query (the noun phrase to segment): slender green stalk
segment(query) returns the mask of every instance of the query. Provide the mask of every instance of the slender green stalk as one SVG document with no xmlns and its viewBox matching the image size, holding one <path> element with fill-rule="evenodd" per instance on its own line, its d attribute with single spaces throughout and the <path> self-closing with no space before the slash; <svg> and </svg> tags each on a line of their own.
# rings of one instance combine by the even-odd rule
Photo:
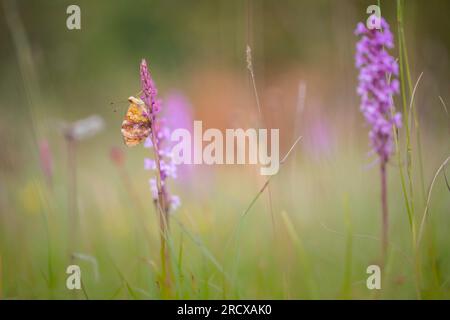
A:
<svg viewBox="0 0 450 320">
<path fill-rule="evenodd" d="M 419 165 L 419 173 L 421 184 L 422 198 L 425 202 L 425 193 L 426 195 L 425 186 L 423 168 L 423 162 L 421 141 L 420 128 L 416 109 L 414 100 L 413 91 L 412 80 L 409 66 L 408 49 L 407 51 L 406 39 L 403 26 L 400 30 L 401 34 L 401 38 L 398 40 L 402 42 L 402 47 L 404 59 L 404 69 L 406 73 L 406 77 L 408 86 L 408 92 L 411 102 L 412 116 L 414 120 L 414 127 L 416 135 L 416 139 Z"/>
<path fill-rule="evenodd" d="M 262 113 L 262 109 L 257 88 L 253 66 L 252 59 L 251 47 L 247 44 L 246 52 L 247 68 L 250 74 L 254 93 L 259 115 L 258 121 L 265 127 L 267 127 L 266 122 L 264 118 Z M 272 199 L 272 195 L 271 191 L 270 184 L 267 184 L 269 208 L 271 216 L 272 226 L 275 238 L 275 218 L 273 210 Z"/>
<path fill-rule="evenodd" d="M 172 275 L 169 249 L 167 245 L 167 240 L 169 237 L 169 228 L 168 213 L 169 207 L 167 201 L 163 192 L 162 191 L 161 172 L 159 152 L 157 144 L 155 135 L 151 133 L 151 137 L 154 148 L 155 159 L 157 171 L 156 177 L 157 183 L 158 194 L 158 198 L 156 202 L 156 209 L 159 214 L 160 230 L 160 243 L 161 241 L 160 251 L 162 270 L 162 280 L 163 296 L 169 297 L 171 293 Z M 154 127 L 154 123 L 152 120 L 152 133 L 156 132 Z"/>
<path fill-rule="evenodd" d="M 406 141 L 406 171 L 408 179 L 410 209 L 413 216 L 414 214 L 414 195 L 413 191 L 412 170 L 412 151 L 410 134 L 409 121 L 409 116 L 407 100 L 406 78 L 406 74 L 404 56 L 404 47 L 403 49 L 404 42 L 401 40 L 404 33 L 403 30 L 403 17 L 402 0 L 397 0 L 397 9 L 398 31 L 399 55 L 400 77 L 401 89 L 401 93 L 403 105 L 403 111 L 405 131 Z"/>
<path fill-rule="evenodd" d="M 417 151 L 419 169 L 419 173 L 421 188 L 422 201 L 424 204 L 426 200 L 425 181 L 424 183 L 423 161 L 421 140 L 420 127 L 414 100 L 414 92 L 415 88 L 413 89 L 409 64 L 408 54 L 405 34 L 403 26 L 400 30 L 401 34 L 401 38 L 398 40 L 402 42 L 402 44 L 406 75 L 407 80 L 410 99 L 412 113 L 412 117 L 414 121 L 414 128 L 416 137 Z M 418 281 L 420 282 L 422 277 L 421 272 L 420 247 L 415 242 L 416 268 L 416 273 L 418 277 Z M 430 256 L 432 266 L 433 265 L 436 265 L 435 259 L 433 255 Z M 432 225 L 430 225 L 430 232 L 432 232 Z M 413 183 L 410 181 L 411 187 Z M 431 245 L 433 243 L 428 243 Z"/>
<path fill-rule="evenodd" d="M 412 214 L 408 197 L 408 194 L 406 188 L 406 181 L 405 176 L 402 159 L 401 158 L 401 152 L 399 144 L 398 131 L 398 130 L 394 125 L 393 129 L 394 133 L 394 139 L 396 147 L 397 160 L 398 164 L 401 183 L 402 191 L 404 198 L 405 205 L 411 230 L 412 230 L 413 238 L 415 238 L 415 231 L 414 233 L 415 227 L 414 217 Z"/>
<path fill-rule="evenodd" d="M 397 160 L 399 171 L 400 177 L 403 196 L 404 197 L 405 207 L 407 211 L 408 218 L 411 230 L 412 230 L 413 238 L 415 238 L 414 218 L 412 210 L 411 211 L 409 196 L 406 187 L 406 182 L 403 164 L 401 152 L 399 144 L 398 129 L 394 124 L 393 128 L 393 132 L 396 149 Z M 408 112 L 406 112 L 406 99 L 404 95 L 402 95 L 404 116 L 404 119 L 408 120 Z M 401 43 L 399 43 L 399 55 L 401 61 Z M 404 92 L 404 84 L 402 87 L 402 92 Z M 400 68 L 402 71 L 402 65 L 400 62 Z M 403 77 L 400 77 L 400 81 L 402 82 Z M 407 127 L 408 125 L 408 121 L 405 121 Z M 388 80 L 390 82 L 390 75 Z"/>
<path fill-rule="evenodd" d="M 421 298 L 420 286 L 421 280 L 421 271 L 419 249 L 417 245 L 416 236 L 415 210 L 414 199 L 413 181 L 412 174 L 412 152 L 409 121 L 409 114 L 407 104 L 407 98 L 406 83 L 408 80 L 408 86 L 411 99 L 412 89 L 412 85 L 410 79 L 409 62 L 407 57 L 406 42 L 404 39 L 403 10 L 403 0 L 397 0 L 397 12 L 398 32 L 399 54 L 400 76 L 401 88 L 404 116 L 404 120 L 406 140 L 406 172 L 408 179 L 409 191 L 409 195 L 406 194 L 406 188 L 404 185 L 404 177 L 402 177 L 402 187 L 405 197 L 409 199 L 409 208 L 408 213 L 412 235 L 412 242 L 415 259 L 415 281 L 417 297 Z M 401 169 L 401 177 L 403 175 Z"/>
</svg>

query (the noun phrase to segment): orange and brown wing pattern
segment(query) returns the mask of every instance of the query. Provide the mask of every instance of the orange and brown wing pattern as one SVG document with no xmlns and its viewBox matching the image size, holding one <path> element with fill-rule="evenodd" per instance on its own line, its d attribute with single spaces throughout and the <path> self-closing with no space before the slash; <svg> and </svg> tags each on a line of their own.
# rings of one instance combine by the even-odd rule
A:
<svg viewBox="0 0 450 320">
<path fill-rule="evenodd" d="M 145 114 L 145 106 L 142 100 L 130 96 L 129 100 L 130 104 L 125 116 L 122 126 L 121 132 L 123 136 L 125 144 L 130 147 L 131 146 L 136 146 L 149 136 L 151 130 L 151 126 L 150 121 Z"/>
</svg>

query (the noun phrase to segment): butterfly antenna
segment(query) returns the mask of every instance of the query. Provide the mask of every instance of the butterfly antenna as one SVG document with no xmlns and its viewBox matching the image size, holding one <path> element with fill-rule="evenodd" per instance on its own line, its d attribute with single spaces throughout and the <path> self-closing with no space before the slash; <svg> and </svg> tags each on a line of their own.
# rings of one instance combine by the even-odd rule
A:
<svg viewBox="0 0 450 320">
<path fill-rule="evenodd" d="M 111 101 L 109 104 L 112 106 L 116 104 L 123 103 L 128 103 L 128 100 L 121 100 L 117 101 Z M 115 108 L 114 107 L 113 112 L 117 112 L 117 108 Z"/>
</svg>

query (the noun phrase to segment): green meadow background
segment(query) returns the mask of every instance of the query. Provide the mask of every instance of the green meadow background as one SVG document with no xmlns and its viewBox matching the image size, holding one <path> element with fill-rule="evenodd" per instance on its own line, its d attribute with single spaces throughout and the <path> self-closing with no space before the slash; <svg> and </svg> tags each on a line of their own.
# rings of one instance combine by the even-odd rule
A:
<svg viewBox="0 0 450 320">
<path fill-rule="evenodd" d="M 413 98 L 421 136 L 422 158 L 420 162 L 416 134 L 412 134 L 411 184 L 415 218 L 419 226 L 429 197 L 423 239 L 415 247 L 400 181 L 398 156 L 393 155 L 388 167 L 388 197 L 390 216 L 389 258 L 382 274 L 382 290 L 368 290 L 366 267 L 380 263 L 381 207 L 379 169 L 368 145 L 368 128 L 359 110 L 359 99 L 356 94 L 357 72 L 354 66 L 355 30 L 357 22 L 367 20 L 366 8 L 377 1 L 288 0 L 148 1 L 66 0 L 24 1 L 0 0 L 0 299 L 433 299 L 450 299 L 450 192 L 442 169 L 428 193 L 437 169 L 450 154 L 450 118 L 444 104 L 450 108 L 450 19 L 450 2 L 442 0 L 422 1 L 409 0 L 403 2 L 403 18 L 412 84 L 424 72 Z M 254 204 L 247 210 L 268 178 L 259 175 L 259 166 L 180 166 L 180 178 L 169 182 L 170 191 L 180 196 L 182 205 L 171 217 L 169 243 L 173 276 L 169 290 L 162 290 L 158 222 L 148 182 L 153 173 L 143 169 L 144 157 L 151 156 L 151 149 L 125 147 L 119 130 L 127 107 L 126 98 L 140 91 L 139 62 L 146 57 L 163 102 L 174 91 L 186 96 L 193 119 L 202 120 L 205 127 L 222 129 L 255 127 L 258 111 L 246 59 L 246 45 L 251 46 L 254 75 L 266 128 L 280 128 L 281 157 L 285 154 L 299 135 L 303 137 Z M 104 129 L 92 137 L 71 144 L 62 132 L 66 124 L 96 114 L 104 119 Z M 381 2 L 382 13 L 394 32 L 396 44 L 392 54 L 397 57 L 397 2 L 385 0 Z M 71 291 L 66 288 L 66 268 L 73 263 L 81 267 L 83 289 Z M 81 30 L 66 29 L 66 7 L 73 3 L 81 7 Z M 405 128 L 399 134 L 400 164 L 406 164 Z M 44 170 L 39 146 L 48 144 L 47 164 L 51 163 L 51 173 Z M 399 95 L 394 99 L 398 110 L 403 111 Z"/>
</svg>

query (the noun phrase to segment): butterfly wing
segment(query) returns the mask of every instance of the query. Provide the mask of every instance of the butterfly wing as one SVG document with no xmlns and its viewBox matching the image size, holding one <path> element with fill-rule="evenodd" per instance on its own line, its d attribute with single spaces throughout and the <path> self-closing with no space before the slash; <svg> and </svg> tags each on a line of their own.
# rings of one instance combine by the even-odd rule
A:
<svg viewBox="0 0 450 320">
<path fill-rule="evenodd" d="M 144 104 L 136 99 L 130 99 L 130 104 L 122 124 L 121 132 L 124 139 L 125 144 L 130 147 L 140 144 L 143 140 L 147 138 L 151 131 L 151 127 L 150 122 L 148 118 L 145 114 Z"/>
</svg>

